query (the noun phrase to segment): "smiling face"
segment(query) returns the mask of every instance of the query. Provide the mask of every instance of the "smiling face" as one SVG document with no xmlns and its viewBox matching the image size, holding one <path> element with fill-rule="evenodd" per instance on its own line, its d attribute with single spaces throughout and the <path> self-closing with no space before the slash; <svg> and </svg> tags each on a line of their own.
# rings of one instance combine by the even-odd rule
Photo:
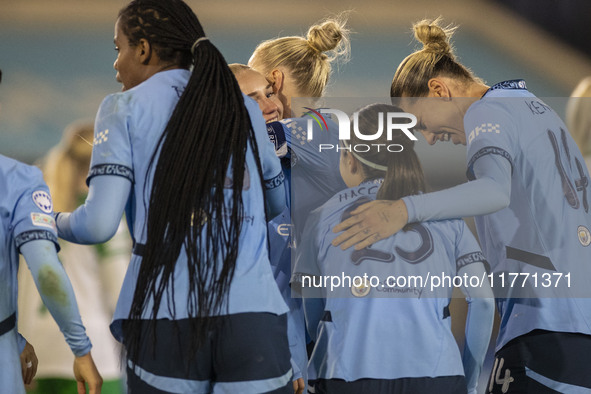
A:
<svg viewBox="0 0 591 394">
<path fill-rule="evenodd" d="M 240 86 L 241 91 L 246 95 L 252 98 L 258 103 L 266 123 L 283 119 L 283 105 L 275 93 L 272 84 L 265 79 L 260 73 L 251 69 L 246 69 L 237 73 L 236 78 Z"/>
<path fill-rule="evenodd" d="M 455 144 L 461 144 L 466 145 L 466 137 L 464 129 L 463 120 L 464 113 L 461 106 L 458 105 L 458 99 L 428 97 L 424 98 L 410 100 L 403 104 L 405 110 L 413 114 L 417 117 L 417 125 L 415 129 L 421 132 L 429 144 L 432 145 L 439 141 L 445 142 L 450 140 Z"/>
</svg>

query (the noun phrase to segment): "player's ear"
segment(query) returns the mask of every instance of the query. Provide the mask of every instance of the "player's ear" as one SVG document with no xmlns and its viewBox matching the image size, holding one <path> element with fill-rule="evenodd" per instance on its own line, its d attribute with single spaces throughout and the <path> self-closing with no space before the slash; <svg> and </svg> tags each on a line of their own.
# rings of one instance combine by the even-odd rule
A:
<svg viewBox="0 0 591 394">
<path fill-rule="evenodd" d="M 429 90 L 428 97 L 438 97 L 447 98 L 451 97 L 451 92 L 447 83 L 443 79 L 439 78 L 432 78 L 427 82 Z"/>
<path fill-rule="evenodd" d="M 284 83 L 284 78 L 285 78 L 284 74 L 281 70 L 277 69 L 273 69 L 269 74 L 267 80 L 268 78 L 269 82 L 273 85 L 274 92 L 276 93 L 281 91 Z"/>
<path fill-rule="evenodd" d="M 136 50 L 136 56 L 137 54 L 139 60 L 142 64 L 146 65 L 150 62 L 152 55 L 152 48 L 148 40 L 142 38 L 137 45 Z"/>
</svg>

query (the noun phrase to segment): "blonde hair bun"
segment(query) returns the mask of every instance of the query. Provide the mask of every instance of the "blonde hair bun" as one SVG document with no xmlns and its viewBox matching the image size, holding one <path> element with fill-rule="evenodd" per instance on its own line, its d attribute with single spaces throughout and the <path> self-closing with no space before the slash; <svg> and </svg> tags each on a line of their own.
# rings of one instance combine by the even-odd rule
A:
<svg viewBox="0 0 591 394">
<path fill-rule="evenodd" d="M 423 50 L 431 53 L 445 55 L 453 55 L 453 49 L 450 43 L 450 40 L 457 27 L 451 25 L 444 27 L 440 26 L 441 21 L 440 17 L 434 20 L 423 20 L 418 22 L 413 25 L 414 34 L 416 39 L 424 45 Z"/>
<path fill-rule="evenodd" d="M 343 37 L 342 27 L 336 21 L 328 20 L 320 24 L 311 26 L 308 31 L 306 38 L 310 46 L 318 52 L 326 52 L 335 49 L 341 41 Z"/>
</svg>

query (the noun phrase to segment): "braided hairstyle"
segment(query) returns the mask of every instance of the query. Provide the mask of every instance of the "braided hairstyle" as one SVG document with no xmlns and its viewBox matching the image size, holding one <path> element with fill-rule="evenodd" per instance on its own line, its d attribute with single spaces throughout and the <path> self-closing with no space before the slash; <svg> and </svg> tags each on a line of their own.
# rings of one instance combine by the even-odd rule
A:
<svg viewBox="0 0 591 394">
<path fill-rule="evenodd" d="M 187 309 L 191 322 L 191 349 L 194 350 L 203 343 L 212 327 L 212 317 L 227 307 L 227 296 L 235 270 L 243 213 L 242 192 L 246 169 L 245 165 L 248 145 L 253 151 L 260 177 L 262 172 L 254 134 L 239 86 L 219 50 L 206 39 L 193 46 L 197 39 L 206 36 L 194 12 L 182 0 L 134 0 L 119 12 L 119 23 L 132 45 L 144 37 L 162 60 L 175 61 L 180 68 L 194 67 L 190 78 L 153 153 L 146 177 L 146 186 L 153 171 L 152 188 L 144 191 L 144 196 L 150 195 L 147 211 L 147 240 L 129 316 L 126 344 L 129 358 L 133 361 L 138 355 L 142 338 L 140 319 L 149 317 L 155 343 L 155 321 L 163 299 L 168 300 L 168 309 L 174 318 L 176 308 L 174 301 L 174 272 L 181 253 L 186 254 L 188 271 L 189 293 Z M 231 190 L 232 196 L 226 199 L 224 190 Z"/>
</svg>

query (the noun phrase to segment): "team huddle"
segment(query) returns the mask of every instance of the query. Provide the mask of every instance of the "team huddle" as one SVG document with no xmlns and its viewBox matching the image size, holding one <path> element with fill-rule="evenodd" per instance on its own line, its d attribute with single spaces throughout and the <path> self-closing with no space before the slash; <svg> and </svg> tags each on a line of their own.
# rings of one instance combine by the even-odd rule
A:
<svg viewBox="0 0 591 394">
<path fill-rule="evenodd" d="M 414 23 L 415 38 L 424 46 L 397 64 L 390 89 L 391 103 L 371 103 L 355 110 L 350 122 L 333 119 L 317 106 L 327 86 L 333 60 L 350 55 L 349 34 L 344 19 L 332 18 L 310 27 L 306 37 L 284 37 L 261 42 L 246 64 L 228 64 L 204 31 L 194 12 L 181 0 L 134 0 L 120 11 L 115 23 L 116 77 L 123 89 L 105 98 L 96 115 L 85 202 L 70 212 L 54 212 L 50 191 L 38 169 L 0 155 L 2 238 L 0 270 L 0 393 L 24 393 L 37 368 L 35 338 L 19 335 L 17 320 L 17 275 L 20 253 L 29 268 L 45 307 L 51 312 L 75 358 L 74 371 L 79 393 L 101 393 L 103 381 L 91 354 L 92 345 L 83 325 L 70 281 L 58 259 L 59 239 L 78 244 L 101 244 L 114 236 L 124 216 L 134 246 L 110 326 L 111 334 L 123 345 L 128 393 L 591 393 L 591 303 L 586 284 L 591 277 L 591 184 L 583 156 L 560 117 L 516 78 L 489 86 L 456 60 L 450 41 L 454 28 L 442 26 L 440 19 Z M 432 145 L 439 141 L 466 145 L 467 183 L 430 193 L 414 143 L 419 133 Z M 415 278 L 483 278 L 476 287 L 467 281 L 457 284 L 468 304 L 464 344 L 459 348 L 451 328 L 450 302 L 454 285 L 441 286 L 429 293 Z M 478 384 L 492 332 L 495 306 L 500 318 L 492 371 L 485 388 Z M 540 285 L 504 287 L 500 294 L 494 281 L 514 275 L 540 279 Z M 568 277 L 557 286 L 541 286 L 543 278 Z M 474 217 L 478 240 L 461 218 Z M 338 286 L 329 287 L 318 278 L 342 278 Z"/>
</svg>

